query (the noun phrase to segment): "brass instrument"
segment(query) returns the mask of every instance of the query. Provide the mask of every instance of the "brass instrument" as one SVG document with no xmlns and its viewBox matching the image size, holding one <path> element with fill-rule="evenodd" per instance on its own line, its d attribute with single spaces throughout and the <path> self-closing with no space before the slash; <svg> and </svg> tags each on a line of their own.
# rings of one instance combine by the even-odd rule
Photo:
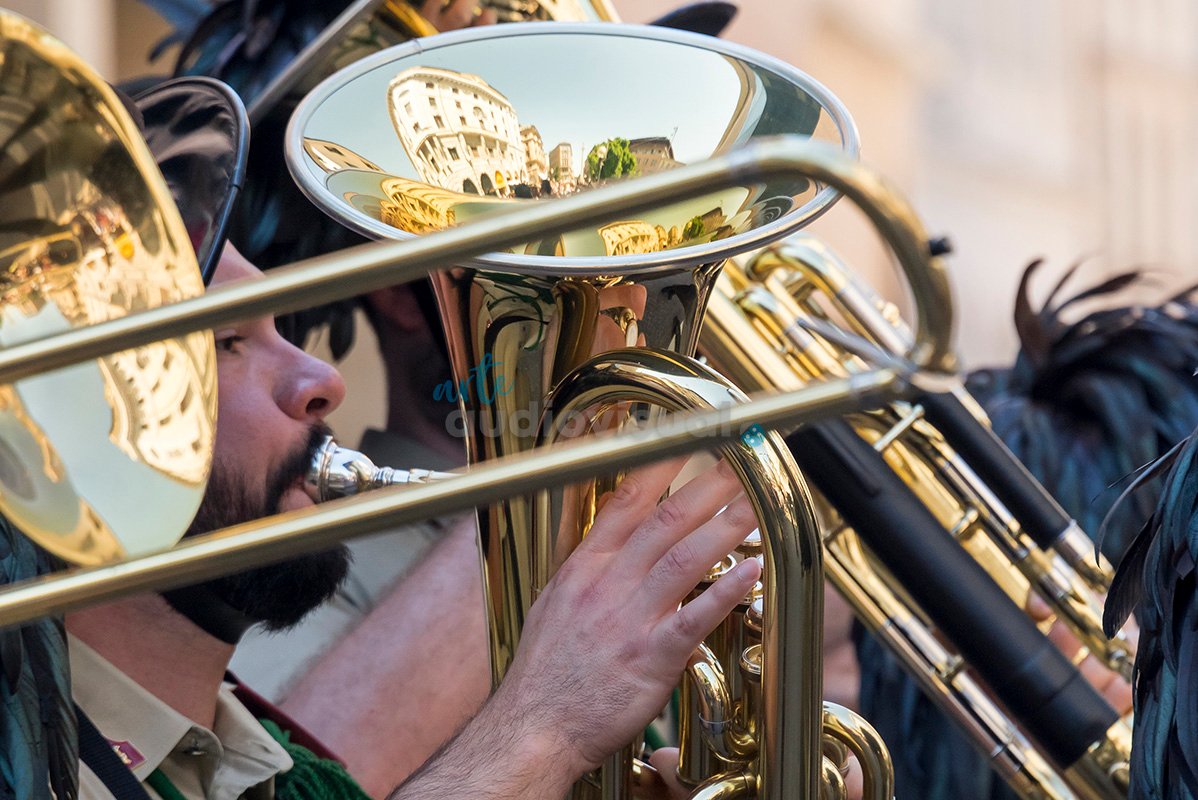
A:
<svg viewBox="0 0 1198 800">
<path fill-rule="evenodd" d="M 802 235 L 756 255 L 743 269 L 727 267 L 711 304 L 699 348 L 745 388 L 790 390 L 832 376 L 843 376 L 861 369 L 864 363 L 833 339 L 823 339 L 834 319 L 870 341 L 884 356 L 901 352 L 910 338 L 895 308 L 882 302 L 820 243 Z M 953 645 L 930 633 L 927 609 L 922 609 L 833 508 L 826 507 L 825 543 L 828 575 L 867 627 L 887 645 L 938 704 L 991 759 L 993 767 L 1025 798 L 1113 798 L 1126 796 L 1130 733 L 1126 721 L 1116 721 L 1075 764 L 1054 762 L 1043 744 L 1028 734 L 965 667 L 968 663 Z M 936 518 L 1021 608 L 1029 591 L 1038 591 L 1083 642 L 1111 668 L 1128 677 L 1133 654 L 1126 639 L 1107 641 L 1101 630 L 1100 582 L 1092 577 L 1101 567 L 1077 573 L 1064 555 L 1038 547 L 988 486 L 925 417 L 917 401 L 903 402 L 851 417 L 858 434 L 878 452 Z M 950 380 L 937 389 L 954 393 L 969 406 L 975 405 L 958 383 Z"/>
<path fill-rule="evenodd" d="M 954 449 L 952 437 L 936 429 L 937 421 L 945 418 L 943 407 L 949 401 L 970 414 L 968 421 L 987 434 L 985 414 L 959 381 L 949 381 L 939 396 L 925 395 L 904 408 L 894 408 L 870 415 L 881 451 L 906 446 L 914 453 L 894 456 L 907 465 L 916 460 L 933 466 L 934 479 L 912 475 L 911 484 L 924 490 L 924 499 L 968 549 L 975 537 L 984 536 L 988 544 L 977 542 L 975 552 L 980 561 L 1014 566 L 1024 580 L 1016 581 L 1005 566 L 989 570 L 997 581 L 1011 583 L 1012 599 L 1022 604 L 1028 591 L 1036 591 L 1093 656 L 1130 683 L 1134 648 L 1122 632 L 1110 639 L 1102 632 L 1102 600 L 1114 570 L 1076 523 L 1067 516 L 991 433 L 990 438 L 1011 460 L 1000 465 L 1008 480 L 1028 480 L 1043 494 L 1060 521 L 1050 525 L 1047 536 L 1035 536 L 1020 516 L 1014 513 L 1004 486 L 994 486 L 978 474 L 970 457 Z M 889 354 L 899 355 L 912 338 L 898 311 L 855 276 L 827 246 L 807 236 L 798 236 L 755 257 L 746 269 L 763 288 L 743 300 L 741 306 L 756 317 L 772 316 L 773 324 L 787 327 L 792 348 L 808 345 L 807 338 L 794 334 L 805 316 L 829 320 L 818 298 L 826 298 L 855 331 Z M 860 370 L 859 359 L 841 358 L 842 369 Z M 787 295 L 794 301 L 787 307 L 775 299 Z M 992 546 L 994 554 L 982 552 Z"/>
<path fill-rule="evenodd" d="M 391 50 L 354 64 L 314 90 L 298 107 L 287 136 L 290 164 L 303 192 L 340 222 L 369 236 L 401 238 L 443 228 L 536 194 L 573 194 L 631 172 L 666 170 L 784 126 L 853 150 L 852 124 L 828 92 L 788 66 L 709 39 L 656 30 L 556 24 L 464 32 Z M 744 186 L 548 239 L 440 271 L 433 276 L 457 386 L 471 387 L 460 400 L 470 461 L 483 463 L 584 434 L 618 428 L 656 412 L 725 407 L 746 399 L 722 378 L 692 361 L 704 305 L 726 256 L 789 233 L 823 211 L 834 197 L 829 188 L 807 180 Z M 687 682 L 705 701 L 702 737 L 685 742 L 680 777 L 696 787 L 696 796 L 740 796 L 729 780 L 763 798 L 815 796 L 820 783 L 822 579 L 816 519 L 802 480 L 780 436 L 758 429 L 718 448 L 740 475 L 760 523 L 764 571 L 760 614 L 748 633 L 750 598 L 730 627 L 743 630 L 713 647 L 701 678 Z M 602 492 L 618 483 L 619 476 L 585 482 L 562 493 L 513 498 L 480 514 L 494 682 L 501 681 L 513 657 L 529 606 L 586 533 Z M 701 110 L 686 96 L 644 92 L 620 98 L 637 110 L 627 129 L 674 136 L 622 135 L 617 111 L 600 103 L 610 85 L 635 87 L 643 63 L 704 86 L 708 96 Z M 628 798 L 633 792 L 633 752 L 618 753 L 575 789 L 578 797 Z M 554 172 L 525 159 L 515 136 L 531 130 L 555 147 Z M 525 78 L 554 63 L 567 93 L 548 93 Z M 870 773 L 869 788 L 879 798 L 893 793 L 889 776 Z M 885 769 L 889 757 L 879 751 L 864 762 Z M 845 740 L 860 748 L 877 737 L 846 735 Z M 562 103 L 565 97 L 587 98 L 581 108 Z"/>
</svg>

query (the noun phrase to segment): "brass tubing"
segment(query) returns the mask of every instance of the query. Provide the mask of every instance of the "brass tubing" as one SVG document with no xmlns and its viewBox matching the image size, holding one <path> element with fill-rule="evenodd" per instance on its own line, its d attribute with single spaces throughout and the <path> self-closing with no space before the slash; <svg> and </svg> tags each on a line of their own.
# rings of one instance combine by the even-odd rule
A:
<svg viewBox="0 0 1198 800">
<path fill-rule="evenodd" d="M 489 252 L 607 220 L 614 215 L 631 215 L 705 191 L 798 174 L 836 187 L 861 207 L 894 251 L 916 298 L 919 314 L 915 340 L 908 355 L 911 362 L 935 372 L 950 372 L 955 362 L 950 347 L 952 321 L 950 292 L 943 266 L 928 254 L 925 232 L 911 207 L 875 174 L 833 147 L 791 136 L 782 136 L 758 141 L 721 157 L 526 208 L 513 209 L 454 228 L 401 242 L 371 243 L 277 269 L 261 280 L 221 285 L 200 297 L 0 350 L 0 384 L 163 339 L 263 315 L 286 313 L 423 277 L 426 273 Z"/>
<path fill-rule="evenodd" d="M 659 427 L 569 443 L 475 468 L 457 478 L 423 485 L 379 491 L 191 538 L 172 549 L 107 566 L 74 570 L 12 585 L 0 592 L 0 628 L 15 625 L 49 614 L 59 614 L 91 604 L 141 592 L 166 589 L 207 580 L 235 569 L 244 570 L 324 548 L 349 538 L 490 503 L 518 493 L 556 487 L 593 477 L 595 473 L 634 466 L 711 447 L 723 439 L 736 438 L 753 425 L 791 424 L 845 413 L 864 404 L 887 401 L 903 391 L 900 376 L 885 371 L 813 387 L 792 394 L 768 396 L 744 405 L 703 412 L 664 421 Z"/>
<path fill-rule="evenodd" d="M 820 793 L 820 800 L 848 800 L 848 794 L 844 776 L 841 772 L 839 766 L 831 759 L 825 756 L 822 761 L 822 773 Z"/>
<path fill-rule="evenodd" d="M 1095 548 L 1077 545 L 1081 530 L 971 410 L 976 403 L 956 378 L 947 392 L 922 393 L 916 398 L 942 436 L 935 439 L 914 437 L 903 441 L 919 450 L 965 502 L 975 502 L 983 531 L 1094 656 L 1126 680 L 1131 681 L 1135 651 L 1124 633 L 1109 639 L 1102 629 L 1102 601 L 1096 594 L 1109 588 L 1110 567 L 1101 556 L 1094 564 Z M 911 334 L 893 307 L 881 299 L 870 287 L 862 283 L 826 245 L 805 235 L 771 248 L 752 260 L 748 272 L 760 279 L 790 273 L 783 281 L 792 292 L 797 282 L 808 281 L 829 297 L 852 326 L 889 352 L 898 354 L 910 346 Z M 786 295 L 770 311 L 784 316 L 776 324 L 796 348 L 803 349 L 811 334 L 802 328 Z M 1002 500 L 1019 502 L 1010 508 Z M 1032 536 L 1031 530 L 1040 530 L 1041 537 Z M 959 444 L 968 448 L 959 454 Z"/>
<path fill-rule="evenodd" d="M 742 800 L 756 797 L 756 782 L 752 775 L 742 773 L 728 775 L 722 775 L 710 780 L 691 794 L 689 800 Z"/>
<path fill-rule="evenodd" d="M 717 656 L 708 646 L 700 644 L 688 665 L 687 673 L 694 690 L 694 696 L 697 701 L 698 726 L 702 742 L 726 764 L 747 760 L 755 748 L 755 743 L 737 729 L 737 723 L 724 671 Z"/>
<path fill-rule="evenodd" d="M 789 290 L 797 289 L 796 282 L 809 281 L 835 301 L 855 330 L 892 353 L 904 352 L 913 336 L 896 308 L 878 295 L 871 286 L 862 282 L 826 244 L 809 236 L 800 234 L 754 258 L 749 268 L 754 279 L 765 281 L 776 269 L 791 272 L 793 279 L 783 281 Z M 1020 519 L 1027 515 L 1038 521 L 1034 537 L 1042 548 L 1054 550 L 1097 593 L 1104 594 L 1108 591 L 1113 569 L 1106 557 L 1096 551 L 1092 541 L 1078 525 L 1035 481 L 1012 456 L 1009 463 L 1001 463 L 997 468 L 1004 472 L 1012 470 L 1023 472 L 1039 492 L 1031 491 L 1032 497 L 1013 495 L 1024 503 L 1024 511 L 1017 514 Z M 955 380 L 947 393 L 985 427 L 990 427 L 984 412 L 959 380 Z M 1116 670 L 1125 673 L 1117 656 L 1110 662 Z M 1011 510 L 1020 512 L 1013 504 Z"/>
<path fill-rule="evenodd" d="M 893 764 L 887 747 L 875 730 L 859 715 L 837 704 L 825 702 L 823 706 L 823 727 L 824 735 L 842 744 L 855 755 L 862 770 L 864 781 L 863 800 L 893 800 L 894 790 Z"/>
<path fill-rule="evenodd" d="M 822 549 L 806 486 L 782 438 L 773 432 L 756 436 L 743 436 L 722 446 L 720 451 L 737 472 L 759 521 L 764 555 L 764 605 L 762 643 L 762 723 L 757 733 L 759 796 L 764 800 L 815 796 L 820 780 L 819 741 L 822 710 Z M 546 419 L 563 426 L 587 409 L 617 403 L 642 402 L 673 410 L 709 407 L 731 412 L 745 396 L 718 374 L 688 358 L 650 349 L 615 350 L 591 359 L 560 382 L 548 401 Z M 538 584 L 550 577 L 542 565 L 533 565 Z M 552 426 L 543 438 L 551 442 L 559 431 Z M 555 552 L 555 542 L 545 550 Z"/>
</svg>

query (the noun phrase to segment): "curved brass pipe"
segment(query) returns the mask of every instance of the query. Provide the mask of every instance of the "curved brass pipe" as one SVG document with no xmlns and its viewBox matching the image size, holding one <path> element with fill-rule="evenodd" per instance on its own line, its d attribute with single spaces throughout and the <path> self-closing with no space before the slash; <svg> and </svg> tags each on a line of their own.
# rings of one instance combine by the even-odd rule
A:
<svg viewBox="0 0 1198 800">
<path fill-rule="evenodd" d="M 893 766 L 887 747 L 875 730 L 859 715 L 846 708 L 826 701 L 823 706 L 823 735 L 844 745 L 857 759 L 862 769 L 864 777 L 863 800 L 893 800 L 894 793 Z"/>
<path fill-rule="evenodd" d="M 747 732 L 739 728 L 721 663 L 715 653 L 703 643 L 692 657 L 687 673 L 694 687 L 700 713 L 698 724 L 702 740 L 708 749 L 725 762 L 742 762 L 752 758 L 756 751 L 756 743 Z"/>
<path fill-rule="evenodd" d="M 737 773 L 718 776 L 708 781 L 691 794 L 689 800 L 743 800 L 756 797 L 756 782 L 752 775 Z M 843 790 L 843 779 L 833 765 L 831 769 L 840 780 Z M 828 769 L 827 765 L 821 765 L 821 776 L 826 776 Z M 842 794 L 838 796 L 842 798 L 846 796 Z"/>
<path fill-rule="evenodd" d="M 839 766 L 831 759 L 825 756 L 822 762 L 822 780 L 820 800 L 848 800 L 848 793 L 845 778 Z"/>
<path fill-rule="evenodd" d="M 781 436 L 757 430 L 718 448 L 737 472 L 759 520 L 764 554 L 764 608 L 762 638 L 762 721 L 758 731 L 759 797 L 770 800 L 816 795 L 821 771 L 818 746 L 822 713 L 822 558 L 818 525 L 806 486 Z M 629 402 L 643 402 L 674 411 L 699 408 L 716 409 L 746 400 L 745 395 L 713 371 L 686 357 L 647 349 L 614 350 L 591 359 L 562 380 L 549 396 L 542 439 L 547 444 L 555 441 L 572 419 L 577 419 L 589 409 Z M 547 503 L 541 503 L 535 530 L 546 532 L 550 540 L 533 552 L 557 553 L 561 526 L 570 520 L 551 520 Z M 555 565 L 534 562 L 533 571 L 538 588 L 547 582 Z"/>
</svg>

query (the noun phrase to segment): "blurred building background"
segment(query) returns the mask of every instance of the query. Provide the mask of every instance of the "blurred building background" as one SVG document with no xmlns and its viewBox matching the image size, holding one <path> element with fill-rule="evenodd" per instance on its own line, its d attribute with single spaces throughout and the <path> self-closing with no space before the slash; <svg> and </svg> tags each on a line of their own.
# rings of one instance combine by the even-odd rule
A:
<svg viewBox="0 0 1198 800">
<path fill-rule="evenodd" d="M 800 2 L 740 0 L 741 12 L 724 37 L 788 61 L 816 77 L 843 100 L 860 127 L 864 160 L 879 168 L 915 202 L 931 233 L 948 235 L 956 247 L 950 263 L 959 308 L 958 344 L 969 367 L 1011 360 L 1017 344 L 1010 317 L 1020 272 L 1031 259 L 1044 256 L 1049 262 L 1037 287 L 1042 293 L 1071 263 L 1084 258 L 1083 278 L 1093 279 L 1132 267 L 1150 268 L 1157 284 L 1140 295 L 1150 300 L 1198 281 L 1198 5 L 1188 0 L 1009 0 L 999 3 L 953 0 L 804 0 Z M 115 80 L 146 73 L 146 54 L 165 32 L 164 23 L 133 0 L 9 0 L 9 6 L 45 24 Z M 884 254 L 857 213 L 842 203 L 814 227 L 892 297 L 897 291 Z M 642 22 L 676 6 L 681 0 L 613 0 L 627 22 Z M 375 399 L 360 396 L 341 416 L 370 420 Z"/>
</svg>

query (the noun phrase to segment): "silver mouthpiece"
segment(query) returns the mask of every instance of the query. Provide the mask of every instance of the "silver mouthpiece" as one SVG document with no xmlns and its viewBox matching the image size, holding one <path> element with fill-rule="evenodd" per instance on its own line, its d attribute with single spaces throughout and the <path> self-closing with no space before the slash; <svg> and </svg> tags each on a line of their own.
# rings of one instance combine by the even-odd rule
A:
<svg viewBox="0 0 1198 800">
<path fill-rule="evenodd" d="M 386 467 L 378 467 L 364 454 L 338 445 L 332 437 L 326 437 L 313 459 L 305 479 L 305 490 L 317 503 L 348 496 L 387 486 L 407 484 L 423 484 L 442 479 L 456 477 L 453 473 L 416 469 L 405 470 Z"/>
</svg>

